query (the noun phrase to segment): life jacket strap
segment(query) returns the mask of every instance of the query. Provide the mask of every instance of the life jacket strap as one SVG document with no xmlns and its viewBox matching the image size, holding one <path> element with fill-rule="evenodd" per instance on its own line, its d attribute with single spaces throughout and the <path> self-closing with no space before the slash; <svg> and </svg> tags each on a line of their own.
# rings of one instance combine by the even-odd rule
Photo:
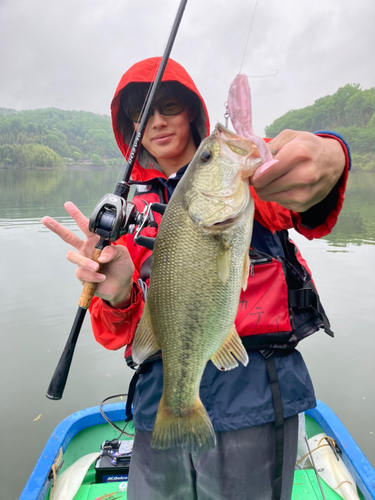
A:
<svg viewBox="0 0 375 500">
<path fill-rule="evenodd" d="M 275 365 L 274 356 L 275 352 L 273 350 L 269 349 L 259 352 L 264 356 L 266 368 L 269 376 L 270 386 L 273 402 L 275 417 L 275 468 L 273 488 L 273 500 L 280 500 L 281 496 L 282 484 L 283 460 L 284 446 L 284 424 L 283 407 L 280 388 L 279 381 Z"/>
<path fill-rule="evenodd" d="M 289 298 L 290 306 L 296 308 L 304 308 L 311 307 L 315 309 L 318 313 L 323 323 L 325 332 L 332 337 L 334 337 L 334 334 L 330 328 L 330 324 L 324 310 L 319 297 L 315 289 L 311 286 L 311 282 L 309 282 L 306 287 L 300 289 L 294 290 L 289 290 Z"/>
<path fill-rule="evenodd" d="M 135 389 L 140 375 L 147 372 L 152 362 L 158 359 L 161 359 L 161 350 L 159 352 L 152 356 L 145 362 L 138 366 L 130 382 L 128 392 L 126 406 L 125 411 L 126 415 L 125 422 L 130 422 L 133 418 L 132 406 L 135 392 Z"/>
<path fill-rule="evenodd" d="M 132 406 L 136 386 L 139 376 L 142 372 L 145 372 L 145 365 L 140 365 L 136 371 L 135 372 L 130 382 L 128 392 L 126 406 L 125 411 L 126 415 L 125 422 L 129 422 L 133 419 Z"/>
</svg>

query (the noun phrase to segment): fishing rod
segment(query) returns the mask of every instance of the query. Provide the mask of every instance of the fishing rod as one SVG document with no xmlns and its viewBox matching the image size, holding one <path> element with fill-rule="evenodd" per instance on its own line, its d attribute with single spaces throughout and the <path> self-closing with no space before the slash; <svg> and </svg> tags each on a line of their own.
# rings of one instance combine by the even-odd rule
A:
<svg viewBox="0 0 375 500">
<path fill-rule="evenodd" d="M 141 230 L 153 221 L 152 210 L 163 214 L 164 208 L 161 204 L 153 203 L 151 211 L 151 205 L 146 205 L 145 209 L 141 214 L 132 203 L 127 202 L 130 189 L 129 182 L 132 170 L 138 155 L 145 129 L 153 107 L 154 103 L 178 30 L 185 8 L 188 0 L 181 0 L 159 67 L 155 78 L 145 102 L 145 107 L 138 131 L 133 141 L 122 180 L 117 183 L 114 192 L 106 195 L 99 201 L 91 215 L 89 222 L 89 230 L 99 235 L 100 239 L 93 252 L 92 259 L 99 264 L 98 273 L 102 271 L 103 264 L 97 261 L 103 249 L 126 233 L 133 233 L 138 226 L 134 239 L 139 244 L 150 245 L 146 237 L 140 236 Z M 48 387 L 46 397 L 53 400 L 61 400 L 64 391 L 75 348 L 85 316 L 95 292 L 97 283 L 85 282 L 78 304 L 78 308 L 67 342 Z"/>
<path fill-rule="evenodd" d="M 305 443 L 306 443 L 310 458 L 317 479 L 323 500 L 326 500 L 326 498 L 324 494 L 322 486 L 317 469 L 315 465 L 308 441 L 305 435 L 304 437 Z"/>
</svg>

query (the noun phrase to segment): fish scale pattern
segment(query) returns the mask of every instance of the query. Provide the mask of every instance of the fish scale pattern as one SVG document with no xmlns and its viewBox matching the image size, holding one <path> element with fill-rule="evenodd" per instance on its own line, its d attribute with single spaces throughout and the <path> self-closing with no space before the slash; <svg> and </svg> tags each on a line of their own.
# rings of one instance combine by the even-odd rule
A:
<svg viewBox="0 0 375 500">
<path fill-rule="evenodd" d="M 244 157 L 236 154 L 228 158 L 223 158 L 226 148 L 218 147 L 223 140 L 213 133 L 201 146 L 175 191 L 161 222 L 154 248 L 153 265 L 145 309 L 140 325 L 141 331 L 149 331 L 161 348 L 163 354 L 164 388 L 154 427 L 152 445 L 161 449 L 177 446 L 186 447 L 193 452 L 210 450 L 215 444 L 214 432 L 206 411 L 199 398 L 200 381 L 207 362 L 222 348 L 216 366 L 222 361 L 228 366 L 219 369 L 229 369 L 238 365 L 229 351 L 233 352 L 236 345 L 244 351 L 239 357 L 242 361 L 248 357 L 240 344 L 227 336 L 237 336 L 234 327 L 246 259 L 251 238 L 253 217 L 253 204 L 250 197 L 247 179 L 241 179 L 241 163 Z M 200 151 L 208 146 L 213 153 L 210 168 L 211 176 L 207 175 L 207 168 L 201 168 Z M 230 206 L 224 217 L 235 215 L 227 220 L 214 214 L 222 214 L 224 210 L 217 210 L 218 204 Z M 133 356 L 137 356 L 140 340 L 137 333 L 133 348 Z M 150 321 L 150 325 L 141 325 L 143 321 Z M 193 217 L 198 211 L 199 217 Z M 210 209 L 210 201 L 214 207 Z"/>
</svg>

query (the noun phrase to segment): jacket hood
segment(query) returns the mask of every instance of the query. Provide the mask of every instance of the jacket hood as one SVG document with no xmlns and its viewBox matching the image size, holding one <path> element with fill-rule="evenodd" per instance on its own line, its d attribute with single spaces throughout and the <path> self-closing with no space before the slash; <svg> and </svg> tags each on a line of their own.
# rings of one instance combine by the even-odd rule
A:
<svg viewBox="0 0 375 500">
<path fill-rule="evenodd" d="M 153 82 L 162 57 L 154 57 L 139 62 L 133 65 L 122 77 L 117 88 L 111 104 L 111 111 L 113 131 L 118 145 L 123 155 L 127 159 L 130 151 L 129 146 L 134 131 L 131 123 L 125 119 L 120 103 L 122 91 L 131 83 L 149 83 Z M 203 99 L 190 76 L 182 66 L 173 60 L 169 58 L 162 78 L 162 82 L 171 81 L 178 82 L 183 85 L 196 94 L 200 102 L 200 108 L 194 121 L 195 127 L 202 141 L 209 133 L 210 127 L 208 114 L 205 103 Z M 131 177 L 133 181 L 146 181 L 156 177 L 165 176 L 162 171 L 155 158 L 146 151 L 142 146 L 134 166 Z"/>
</svg>

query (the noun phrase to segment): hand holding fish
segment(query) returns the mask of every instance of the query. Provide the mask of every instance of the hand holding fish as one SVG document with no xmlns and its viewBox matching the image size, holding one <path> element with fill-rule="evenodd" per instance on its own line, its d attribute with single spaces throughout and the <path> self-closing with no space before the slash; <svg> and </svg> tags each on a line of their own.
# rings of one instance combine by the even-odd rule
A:
<svg viewBox="0 0 375 500">
<path fill-rule="evenodd" d="M 134 271 L 134 266 L 127 248 L 122 245 L 112 245 L 105 247 L 98 261 L 106 264 L 102 273 L 96 272 L 99 265 L 90 258 L 99 239 L 99 237 L 89 231 L 88 224 L 88 220 L 73 203 L 67 202 L 64 206 L 69 215 L 74 219 L 78 226 L 87 238 L 84 241 L 73 232 L 63 226 L 51 217 L 44 217 L 42 220 L 43 225 L 55 233 L 65 242 L 75 248 L 78 252 L 71 250 L 67 252 L 67 259 L 78 266 L 76 270 L 76 276 L 82 282 L 91 282 L 98 283 L 96 290 L 95 295 L 109 302 L 113 307 L 122 308 L 126 307 L 130 297 L 132 282 L 132 278 Z"/>
<path fill-rule="evenodd" d="M 251 182 L 261 200 L 278 203 L 287 209 L 299 212 L 304 212 L 323 200 L 331 191 L 340 179 L 346 164 L 345 154 L 339 142 L 334 139 L 320 137 L 308 132 L 302 132 L 291 130 L 284 130 L 266 146 L 262 139 L 254 135 L 252 124 L 252 113 L 250 89 L 246 75 L 239 74 L 231 84 L 228 97 L 228 105 L 230 117 L 235 130 L 238 134 L 251 139 L 258 146 L 259 155 L 263 162 L 252 177 Z M 270 161 L 272 152 L 275 161 Z"/>
<path fill-rule="evenodd" d="M 339 142 L 334 139 L 320 137 L 308 132 L 302 132 L 290 130 L 284 130 L 271 141 L 268 145 L 271 151 L 279 161 L 269 168 L 260 167 L 253 176 L 252 184 L 261 200 L 276 202 L 288 209 L 298 212 L 304 212 L 324 199 L 338 182 L 345 168 L 345 155 Z"/>
</svg>

